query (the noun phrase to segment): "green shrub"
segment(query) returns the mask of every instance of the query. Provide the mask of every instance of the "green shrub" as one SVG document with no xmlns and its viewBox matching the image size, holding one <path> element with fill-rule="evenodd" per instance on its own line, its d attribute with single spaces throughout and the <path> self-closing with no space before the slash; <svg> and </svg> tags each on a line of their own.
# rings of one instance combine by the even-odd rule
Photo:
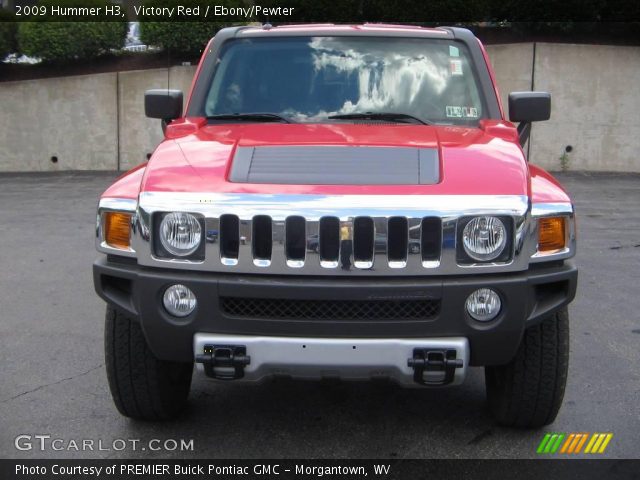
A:
<svg viewBox="0 0 640 480">
<path fill-rule="evenodd" d="M 190 55 L 199 55 L 203 50 L 208 42 L 218 30 L 233 24 L 246 23 L 250 19 L 242 18 L 225 18 L 226 22 L 216 21 L 192 21 L 188 22 L 172 21 L 155 22 L 144 18 L 139 18 L 140 24 L 140 37 L 142 42 L 148 45 L 156 46 L 172 52 Z M 144 7 L 175 7 L 179 5 L 190 7 L 200 5 L 205 5 L 205 2 L 194 0 L 145 0 Z M 229 7 L 247 6 L 243 0 L 219 0 L 214 4 Z M 213 18 L 210 13 L 208 18 Z"/>
<path fill-rule="evenodd" d="M 10 11 L 0 8 L 0 61 L 2 61 L 8 54 L 16 51 L 16 40 L 17 26 L 14 15 Z"/>
<path fill-rule="evenodd" d="M 91 21 L 47 22 L 45 17 L 37 17 L 31 22 L 20 23 L 18 27 L 18 44 L 20 52 L 30 56 L 41 58 L 45 62 L 63 62 L 78 59 L 91 59 L 110 52 L 111 49 L 119 49 L 123 47 L 127 31 L 126 17 L 116 21 L 102 22 Z M 98 7 L 112 4 L 107 0 L 84 0 L 80 2 L 76 0 L 39 0 L 38 5 L 48 5 Z"/>
</svg>

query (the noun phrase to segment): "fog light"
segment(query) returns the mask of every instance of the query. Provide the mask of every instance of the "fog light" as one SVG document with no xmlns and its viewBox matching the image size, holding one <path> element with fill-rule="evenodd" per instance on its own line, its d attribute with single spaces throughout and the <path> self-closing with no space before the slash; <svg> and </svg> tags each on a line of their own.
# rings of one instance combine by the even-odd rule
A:
<svg viewBox="0 0 640 480">
<path fill-rule="evenodd" d="M 169 286 L 166 290 L 163 297 L 163 304 L 168 313 L 177 317 L 184 317 L 192 313 L 196 306 L 197 302 L 194 293 L 187 287 L 180 284 Z"/>
<path fill-rule="evenodd" d="M 484 322 L 492 320 L 497 316 L 501 308 L 501 303 L 499 295 L 493 290 L 486 288 L 482 288 L 473 292 L 466 300 L 466 308 L 470 316 L 476 320 Z"/>
</svg>

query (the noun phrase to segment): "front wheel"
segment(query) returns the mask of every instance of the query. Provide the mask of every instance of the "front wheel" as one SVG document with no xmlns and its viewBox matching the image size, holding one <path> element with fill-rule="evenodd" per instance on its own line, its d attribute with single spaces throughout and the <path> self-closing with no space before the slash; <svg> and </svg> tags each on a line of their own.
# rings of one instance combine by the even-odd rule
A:
<svg viewBox="0 0 640 480">
<path fill-rule="evenodd" d="M 567 378 L 569 354 L 569 317 L 566 307 L 558 312 L 546 318 L 540 323 L 526 329 L 519 348 L 514 358 L 506 365 L 485 367 L 485 379 L 489 406 L 498 423 L 508 426 L 534 428 L 550 424 L 555 420 L 562 403 Z"/>
<path fill-rule="evenodd" d="M 165 361 L 157 359 L 149 348 L 138 321 L 137 321 L 107 305 L 105 324 L 105 359 L 108 382 L 115 405 L 120 413 L 131 418 L 145 420 L 161 420 L 173 418 L 184 408 L 190 388 L 193 368 L 193 364 Z"/>
</svg>

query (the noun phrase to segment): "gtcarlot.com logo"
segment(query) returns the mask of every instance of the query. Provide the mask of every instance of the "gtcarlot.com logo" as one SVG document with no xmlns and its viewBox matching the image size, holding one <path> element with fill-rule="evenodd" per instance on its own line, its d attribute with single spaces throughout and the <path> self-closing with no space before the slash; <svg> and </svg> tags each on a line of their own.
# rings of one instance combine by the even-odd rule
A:
<svg viewBox="0 0 640 480">
<path fill-rule="evenodd" d="M 20 451 L 49 451 L 122 451 L 126 450 L 137 451 L 194 451 L 194 439 L 153 439 L 145 440 L 129 438 L 128 439 L 118 438 L 110 440 L 81 438 L 83 439 L 71 439 L 57 438 L 47 434 L 33 435 L 23 434 L 17 436 L 14 441 L 15 448 Z"/>
<path fill-rule="evenodd" d="M 613 437 L 613 433 L 547 433 L 543 438 L 538 447 L 536 452 L 539 454 L 577 454 L 581 453 L 590 454 L 600 454 L 604 453 Z"/>
</svg>

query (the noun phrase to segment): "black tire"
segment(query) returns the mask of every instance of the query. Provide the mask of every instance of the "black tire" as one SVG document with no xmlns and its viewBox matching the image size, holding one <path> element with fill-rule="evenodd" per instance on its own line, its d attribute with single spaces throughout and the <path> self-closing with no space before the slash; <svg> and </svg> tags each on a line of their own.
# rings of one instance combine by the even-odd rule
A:
<svg viewBox="0 0 640 480">
<path fill-rule="evenodd" d="M 193 364 L 164 361 L 157 359 L 149 349 L 139 323 L 130 317 L 107 306 L 105 322 L 105 359 L 108 382 L 115 405 L 122 415 L 141 420 L 164 420 L 173 418 L 185 407 L 190 388 L 193 368 Z"/>
<path fill-rule="evenodd" d="M 569 357 L 569 321 L 568 310 L 564 308 L 536 325 L 526 329 L 518 351 L 512 361 L 506 365 L 485 367 L 485 379 L 489 406 L 498 423 L 502 425 L 515 427 L 534 428 L 550 424 L 555 420 L 563 400 L 567 377 Z"/>
</svg>

